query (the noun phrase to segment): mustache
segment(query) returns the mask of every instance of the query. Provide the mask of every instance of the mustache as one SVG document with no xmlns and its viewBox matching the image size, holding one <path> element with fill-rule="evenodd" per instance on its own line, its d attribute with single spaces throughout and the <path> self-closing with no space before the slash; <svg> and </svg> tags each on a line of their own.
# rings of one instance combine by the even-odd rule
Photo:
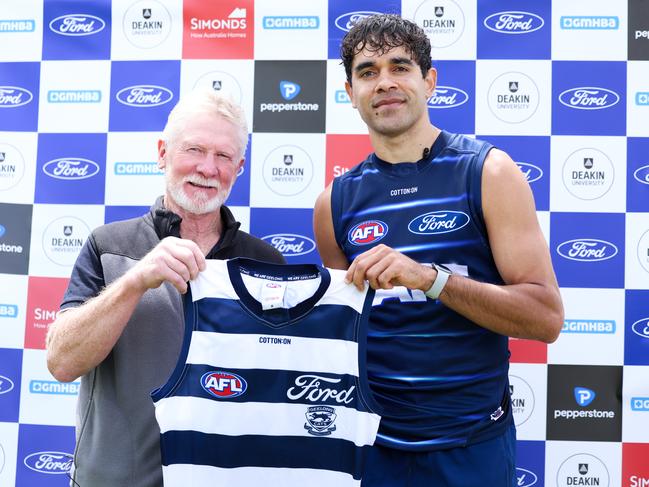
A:
<svg viewBox="0 0 649 487">
<path fill-rule="evenodd" d="M 219 190 L 221 185 L 218 179 L 212 178 L 205 178 L 199 175 L 191 175 L 184 178 L 182 182 L 187 182 L 201 186 L 213 188 Z"/>
</svg>

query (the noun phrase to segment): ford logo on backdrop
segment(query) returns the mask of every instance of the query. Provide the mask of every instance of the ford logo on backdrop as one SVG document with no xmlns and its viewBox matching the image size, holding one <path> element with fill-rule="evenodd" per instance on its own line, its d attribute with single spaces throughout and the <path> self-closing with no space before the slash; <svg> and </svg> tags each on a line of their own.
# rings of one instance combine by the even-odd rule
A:
<svg viewBox="0 0 649 487">
<path fill-rule="evenodd" d="M 12 380 L 6 377 L 2 376 L 0 376 L 0 395 L 3 394 L 10 392 L 14 388 L 14 384 Z"/>
<path fill-rule="evenodd" d="M 62 452 L 39 452 L 28 455 L 24 459 L 24 464 L 30 469 L 37 472 L 47 474 L 67 474 L 70 470 L 73 460 L 73 456 L 70 454 Z"/>
<path fill-rule="evenodd" d="M 358 11 L 346 13 L 341 15 L 335 19 L 335 24 L 341 31 L 348 32 L 355 23 L 362 19 L 373 15 L 380 14 L 380 12 L 368 11 Z"/>
<path fill-rule="evenodd" d="M 484 19 L 484 26 L 495 32 L 506 34 L 524 34 L 533 32 L 542 28 L 544 24 L 543 18 L 533 13 L 518 11 L 508 11 L 492 14 Z"/>
<path fill-rule="evenodd" d="M 116 93 L 116 97 L 119 102 L 125 105 L 141 108 L 146 107 L 153 107 L 162 105 L 169 102 L 173 99 L 173 93 L 168 89 L 160 86 L 152 85 L 136 85 L 124 88 Z"/>
<path fill-rule="evenodd" d="M 0 108 L 8 107 L 9 108 L 17 107 L 25 105 L 33 99 L 33 94 L 26 89 L 13 86 L 0 86 Z"/>
<path fill-rule="evenodd" d="M 84 14 L 69 14 L 53 19 L 49 24 L 49 28 L 54 32 L 61 35 L 72 36 L 85 36 L 95 34 L 99 32 L 105 28 L 106 24 L 104 20 L 96 16 Z"/>
<path fill-rule="evenodd" d="M 562 243 L 557 246 L 557 250 L 558 254 L 567 259 L 576 261 L 587 262 L 595 262 L 609 259 L 617 255 L 618 251 L 617 247 L 613 244 L 606 241 L 595 239 L 574 239 Z"/>
<path fill-rule="evenodd" d="M 289 257 L 294 257 L 307 254 L 315 250 L 315 242 L 309 238 L 301 235 L 285 233 L 287 234 L 275 234 L 262 237 L 262 240 L 270 244 L 278 250 L 283 255 Z"/>
<path fill-rule="evenodd" d="M 409 223 L 408 228 L 411 233 L 425 235 L 447 233 L 461 229 L 469 223 L 470 219 L 466 213 L 457 211 L 435 211 L 420 215 L 415 218 Z"/>
<path fill-rule="evenodd" d="M 95 162 L 87 159 L 79 158 L 59 158 L 45 163 L 43 167 L 43 172 L 47 175 L 53 178 L 65 180 L 77 180 L 90 178 L 98 173 L 100 169 L 99 165 Z"/>
<path fill-rule="evenodd" d="M 638 168 L 634 173 L 634 177 L 638 182 L 649 185 L 649 165 Z"/>
<path fill-rule="evenodd" d="M 543 174 L 543 170 L 533 164 L 521 162 L 515 162 L 521 170 L 525 176 L 528 183 L 531 183 L 537 181 L 542 178 Z"/>
<path fill-rule="evenodd" d="M 617 104 L 621 97 L 615 92 L 606 88 L 594 87 L 579 87 L 563 91 L 559 96 L 559 102 L 570 108 L 585 110 L 595 110 L 609 108 Z"/>
<path fill-rule="evenodd" d="M 643 318 L 633 323 L 632 328 L 633 332 L 643 338 L 649 338 L 649 318 Z"/>
<path fill-rule="evenodd" d="M 467 93 L 461 89 L 450 86 L 437 86 L 433 94 L 428 101 L 428 107 L 431 108 L 441 109 L 448 108 L 455 108 L 467 102 L 469 97 Z"/>
<path fill-rule="evenodd" d="M 538 479 L 537 475 L 533 472 L 529 470 L 517 467 L 516 469 L 517 487 L 530 487 L 536 484 Z"/>
</svg>

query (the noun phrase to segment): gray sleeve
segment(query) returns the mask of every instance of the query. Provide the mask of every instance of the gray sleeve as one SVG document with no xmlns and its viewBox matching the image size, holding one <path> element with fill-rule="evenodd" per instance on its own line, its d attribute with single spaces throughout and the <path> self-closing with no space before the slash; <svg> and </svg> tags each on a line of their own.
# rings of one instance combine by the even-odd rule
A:
<svg viewBox="0 0 649 487">
<path fill-rule="evenodd" d="M 64 309 L 79 306 L 89 299 L 97 295 L 104 288 L 105 284 L 104 276 L 100 258 L 96 249 L 94 242 L 94 235 L 91 234 L 82 248 L 73 268 L 68 286 L 63 298 L 60 309 Z"/>
</svg>

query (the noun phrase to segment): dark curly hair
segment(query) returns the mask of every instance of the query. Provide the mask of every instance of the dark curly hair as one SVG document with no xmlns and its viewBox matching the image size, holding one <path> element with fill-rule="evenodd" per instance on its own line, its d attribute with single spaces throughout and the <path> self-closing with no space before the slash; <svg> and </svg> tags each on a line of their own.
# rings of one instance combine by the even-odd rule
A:
<svg viewBox="0 0 649 487">
<path fill-rule="evenodd" d="M 348 81 L 351 85 L 353 58 L 364 49 L 379 55 L 384 54 L 394 47 L 404 46 L 414 60 L 419 66 L 424 77 L 432 66 L 430 41 L 424 31 L 415 23 L 393 14 L 380 14 L 366 17 L 357 22 L 344 37 L 341 46 L 341 57 Z"/>
</svg>

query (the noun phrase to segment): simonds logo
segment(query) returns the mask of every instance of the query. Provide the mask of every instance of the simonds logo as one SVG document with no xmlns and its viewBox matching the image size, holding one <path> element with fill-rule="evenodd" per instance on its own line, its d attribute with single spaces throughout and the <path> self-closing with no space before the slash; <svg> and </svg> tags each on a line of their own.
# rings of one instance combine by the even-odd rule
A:
<svg viewBox="0 0 649 487">
<path fill-rule="evenodd" d="M 435 211 L 420 215 L 415 218 L 409 223 L 408 228 L 411 233 L 425 235 L 447 233 L 461 229 L 469 223 L 470 219 L 466 213 L 457 211 Z"/>
<path fill-rule="evenodd" d="M 362 222 L 354 226 L 348 233 L 348 239 L 350 243 L 357 246 L 373 244 L 384 238 L 388 232 L 388 225 L 382 221 L 376 220 Z"/>
<path fill-rule="evenodd" d="M 117 92 L 116 97 L 119 102 L 125 105 L 140 108 L 153 107 L 162 105 L 169 102 L 173 99 L 173 93 L 168 89 L 160 86 L 152 85 L 134 85 L 123 89 Z"/>
<path fill-rule="evenodd" d="M 637 321 L 632 325 L 632 331 L 640 337 L 649 339 L 649 318 L 644 318 Z"/>
<path fill-rule="evenodd" d="M 222 371 L 214 371 L 204 374 L 201 378 L 201 384 L 204 390 L 214 397 L 228 399 L 243 395 L 247 389 L 247 382 L 240 375 Z"/>
<path fill-rule="evenodd" d="M 516 162 L 516 163 L 525 176 L 528 183 L 531 183 L 540 180 L 543 176 L 543 170 L 533 164 L 521 162 Z"/>
<path fill-rule="evenodd" d="M 578 87 L 563 91 L 559 96 L 559 102 L 570 108 L 585 110 L 595 110 L 609 108 L 617 104 L 621 97 L 614 91 L 598 87 Z"/>
<path fill-rule="evenodd" d="M 33 99 L 33 94 L 28 90 L 23 88 L 12 86 L 0 86 L 0 108 L 11 108 L 25 105 Z"/>
<path fill-rule="evenodd" d="M 461 89 L 450 86 L 437 86 L 433 94 L 428 101 L 428 107 L 431 108 L 441 109 L 448 108 L 455 108 L 467 102 L 469 97 L 467 93 Z"/>
<path fill-rule="evenodd" d="M 638 168 L 634 173 L 634 178 L 639 182 L 643 184 L 648 184 L 649 186 L 649 165 Z"/>
<path fill-rule="evenodd" d="M 67 36 L 85 36 L 95 34 L 101 31 L 105 28 L 106 24 L 104 20 L 96 16 L 84 14 L 68 14 L 54 19 L 49 23 L 49 28 L 55 33 Z"/>
<path fill-rule="evenodd" d="M 53 178 L 65 180 L 78 180 L 90 178 L 95 175 L 100 171 L 100 167 L 96 162 L 82 158 L 59 158 L 45 163 L 42 169 L 45 174 Z"/>
<path fill-rule="evenodd" d="M 364 18 L 374 15 L 380 14 L 380 12 L 370 11 L 358 11 L 346 13 L 341 15 L 335 19 L 335 24 L 337 28 L 345 32 L 347 32 L 352 28 L 355 23 Z"/>
<path fill-rule="evenodd" d="M 278 234 L 268 235 L 261 238 L 265 242 L 269 243 L 285 256 L 292 257 L 308 254 L 316 248 L 315 242 L 310 238 L 300 235 L 286 233 L 288 234 Z"/>
<path fill-rule="evenodd" d="M 524 34 L 533 32 L 542 28 L 544 24 L 543 18 L 533 13 L 518 11 L 506 11 L 493 14 L 485 18 L 484 23 L 485 27 L 495 32 L 506 34 Z"/>
<path fill-rule="evenodd" d="M 30 469 L 37 472 L 47 474 L 66 474 L 70 471 L 73 460 L 73 456 L 70 454 L 62 452 L 39 452 L 28 455 L 24 459 L 24 464 Z"/>
<path fill-rule="evenodd" d="M 538 479 L 537 475 L 533 472 L 529 470 L 517 467 L 516 469 L 517 487 L 530 487 L 536 484 Z"/>
<path fill-rule="evenodd" d="M 617 255 L 618 251 L 617 247 L 613 244 L 606 241 L 595 239 L 574 239 L 559 244 L 556 249 L 559 255 L 567 259 L 572 260 L 586 262 L 595 262 L 609 259 Z"/>
</svg>

